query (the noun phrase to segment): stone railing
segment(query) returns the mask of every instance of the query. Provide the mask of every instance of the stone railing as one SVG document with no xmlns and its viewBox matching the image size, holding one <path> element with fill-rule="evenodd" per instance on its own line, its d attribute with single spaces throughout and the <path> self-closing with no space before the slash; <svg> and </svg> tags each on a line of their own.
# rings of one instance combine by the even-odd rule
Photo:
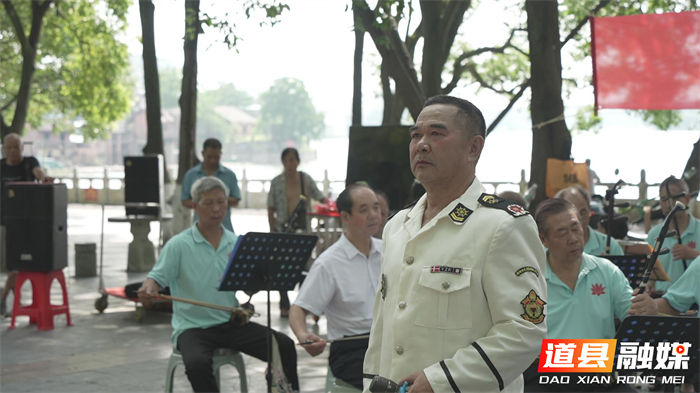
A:
<svg viewBox="0 0 700 393">
<path fill-rule="evenodd" d="M 101 171 L 81 171 L 74 169 L 72 173 L 55 171 L 49 174 L 60 182 L 66 184 L 68 191 L 68 203 L 93 204 L 118 205 L 124 204 L 124 170 L 112 170 L 105 168 Z M 270 188 L 271 179 L 249 179 L 244 169 L 241 177 L 238 179 L 242 197 L 240 208 L 264 209 L 267 205 L 267 194 Z M 324 177 L 321 181 L 317 181 L 317 186 L 327 196 L 331 190 L 336 197 L 345 187 L 344 180 L 329 180 L 327 171 L 324 171 Z M 165 195 L 167 200 L 172 195 Z M 171 187 L 166 187 L 166 191 L 171 189 Z"/>
<path fill-rule="evenodd" d="M 120 205 L 124 203 L 124 178 L 123 170 L 119 169 L 112 170 L 105 168 L 100 172 L 81 172 L 76 169 L 71 173 L 51 173 L 55 178 L 67 185 L 69 203 Z M 245 169 L 239 180 L 242 196 L 241 208 L 266 209 L 267 195 L 270 187 L 271 179 L 248 179 Z M 649 197 L 658 195 L 658 184 L 647 184 L 645 171 L 641 170 L 639 183 L 626 185 L 618 198 L 620 202 L 628 201 L 634 204 L 640 201 L 646 201 Z M 524 170 L 522 170 L 520 182 L 504 182 L 482 181 L 488 192 L 495 193 L 508 190 L 517 191 L 523 194 L 528 190 L 528 184 Z M 344 187 L 344 180 L 329 180 L 327 171 L 324 171 L 324 178 L 316 183 L 326 196 L 331 190 L 336 197 Z M 605 190 L 613 184 L 601 183 L 596 186 L 596 193 L 604 196 Z M 636 194 L 632 189 L 637 188 Z M 166 199 L 172 195 L 166 195 Z"/>
</svg>

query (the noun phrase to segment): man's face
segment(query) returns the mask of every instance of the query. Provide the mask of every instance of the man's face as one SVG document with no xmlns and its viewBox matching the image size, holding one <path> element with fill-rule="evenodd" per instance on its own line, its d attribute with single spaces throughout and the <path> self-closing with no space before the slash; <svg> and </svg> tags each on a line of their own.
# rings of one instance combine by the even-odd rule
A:
<svg viewBox="0 0 700 393">
<path fill-rule="evenodd" d="M 419 115 L 415 125 L 411 129 L 411 140 L 409 153 L 411 162 L 411 169 L 415 177 L 424 185 L 428 185 L 432 183 L 445 184 L 450 182 L 456 177 L 468 171 L 473 173 L 476 162 L 483 146 L 483 137 L 474 135 L 467 135 L 463 129 L 464 127 L 458 119 L 458 108 L 452 105 L 436 104 L 424 108 Z M 481 138 L 481 143 L 475 143 L 476 138 Z"/>
<path fill-rule="evenodd" d="M 300 163 L 299 161 L 293 153 L 290 153 L 286 154 L 282 161 L 284 168 L 285 172 L 290 172 L 288 173 L 296 172 L 297 169 Z"/>
<path fill-rule="evenodd" d="M 672 197 L 678 195 L 683 192 L 680 188 L 675 185 L 669 185 L 670 198 L 665 186 L 660 188 L 660 205 L 664 215 L 667 215 L 675 204 L 676 201 L 680 201 L 686 206 L 688 206 L 690 201 L 690 196 L 686 195 L 682 197 L 673 199 Z M 681 214 L 684 212 L 677 212 Z"/>
<path fill-rule="evenodd" d="M 383 197 L 377 196 L 379 204 L 380 210 L 380 219 L 379 228 L 376 234 L 381 235 L 385 226 L 387 222 L 389 211 L 389 205 L 387 200 Z"/>
<path fill-rule="evenodd" d="M 578 193 L 573 194 L 567 194 L 562 198 L 572 203 L 576 208 L 580 217 L 580 223 L 583 228 L 587 228 L 589 226 L 591 215 L 591 209 L 584 196 L 583 196 Z"/>
<path fill-rule="evenodd" d="M 540 238 L 543 244 L 558 261 L 565 262 L 572 262 L 578 260 L 583 252 L 584 242 L 584 237 L 582 227 L 578 218 L 578 214 L 572 210 L 567 211 L 551 216 L 546 221 L 546 235 L 540 234 Z"/>
<path fill-rule="evenodd" d="M 6 138 L 5 142 L 3 145 L 3 150 L 4 154 L 8 161 L 15 162 L 22 160 L 23 145 L 18 138 L 14 138 L 8 137 L 10 138 Z"/>
<path fill-rule="evenodd" d="M 208 168 L 218 168 L 220 160 L 222 153 L 221 149 L 208 148 L 202 151 L 203 161 L 204 166 Z"/>
<path fill-rule="evenodd" d="M 195 204 L 194 210 L 199 217 L 199 221 L 205 226 L 214 225 L 221 225 L 225 216 L 228 205 L 227 199 L 224 191 L 219 189 L 213 189 L 201 194 L 198 203 Z"/>
<path fill-rule="evenodd" d="M 379 201 L 373 191 L 368 188 L 362 187 L 353 191 L 351 194 L 353 201 L 352 214 L 349 214 L 345 211 L 341 213 L 342 220 L 346 225 L 349 231 L 362 236 L 370 237 L 374 235 L 378 232 L 381 219 L 381 213 Z"/>
</svg>

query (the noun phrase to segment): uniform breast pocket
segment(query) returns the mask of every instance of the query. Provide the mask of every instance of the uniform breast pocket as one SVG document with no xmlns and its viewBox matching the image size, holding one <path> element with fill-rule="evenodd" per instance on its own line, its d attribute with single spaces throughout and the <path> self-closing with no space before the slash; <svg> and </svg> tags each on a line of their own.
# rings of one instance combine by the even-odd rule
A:
<svg viewBox="0 0 700 393">
<path fill-rule="evenodd" d="M 419 281 L 418 306 L 415 325 L 441 329 L 464 329 L 472 327 L 471 292 L 470 285 L 471 269 L 462 269 L 461 274 L 457 274 L 442 272 L 431 272 L 431 267 L 423 267 Z"/>
</svg>

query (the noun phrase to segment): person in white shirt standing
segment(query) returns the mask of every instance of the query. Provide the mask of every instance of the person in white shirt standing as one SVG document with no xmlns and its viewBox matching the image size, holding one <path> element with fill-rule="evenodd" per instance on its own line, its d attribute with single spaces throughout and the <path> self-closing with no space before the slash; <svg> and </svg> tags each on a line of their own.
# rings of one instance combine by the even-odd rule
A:
<svg viewBox="0 0 700 393">
<path fill-rule="evenodd" d="M 382 241 L 373 237 L 380 227 L 380 205 L 374 192 L 365 185 L 354 184 L 347 187 L 339 196 L 336 202 L 338 210 L 345 227 L 345 232 L 339 240 L 319 256 L 313 265 L 290 311 L 290 325 L 299 342 L 312 341 L 312 344 L 304 345 L 304 349 L 312 356 L 317 356 L 325 350 L 326 342 L 319 337 L 307 331 L 306 316 L 309 312 L 317 316 L 325 313 L 328 323 L 328 339 L 332 340 L 345 337 L 369 335 L 372 323 L 374 300 L 380 278 Z M 331 345 L 329 361 L 332 373 L 335 377 L 361 389 L 363 385 L 362 367 L 369 340 L 365 338 L 336 342 Z"/>
</svg>

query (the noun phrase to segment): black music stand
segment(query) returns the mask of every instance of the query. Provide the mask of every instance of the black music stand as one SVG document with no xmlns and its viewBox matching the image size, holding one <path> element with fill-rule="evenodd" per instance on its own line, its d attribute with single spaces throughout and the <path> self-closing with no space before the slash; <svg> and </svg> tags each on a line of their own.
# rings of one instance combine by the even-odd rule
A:
<svg viewBox="0 0 700 393">
<path fill-rule="evenodd" d="M 700 352 L 700 319 L 693 317 L 642 316 L 629 316 L 622 323 L 616 334 L 617 344 L 615 359 L 613 370 L 621 374 L 634 373 L 640 371 L 635 369 L 617 369 L 618 356 L 622 342 L 629 342 L 650 343 L 654 348 L 660 342 L 691 342 L 689 353 L 688 370 L 672 370 L 654 369 L 657 364 L 656 352 L 654 353 L 651 370 L 646 368 L 643 372 L 657 376 L 657 384 L 661 384 L 658 378 L 662 376 L 694 373 L 698 371 Z"/>
<path fill-rule="evenodd" d="M 219 291 L 267 291 L 267 322 L 268 332 L 267 339 L 268 361 L 268 392 L 271 392 L 272 378 L 272 347 L 271 312 L 270 291 L 277 290 L 293 290 L 295 286 L 302 278 L 302 272 L 318 240 L 317 236 L 295 234 L 273 233 L 257 233 L 253 232 L 245 235 L 239 236 L 220 284 Z"/>
<path fill-rule="evenodd" d="M 609 260 L 620 269 L 628 280 L 631 287 L 633 288 L 637 288 L 641 282 L 645 271 L 648 259 L 648 255 L 639 254 L 641 255 L 615 255 L 617 256 L 607 255 L 602 257 Z"/>
</svg>

